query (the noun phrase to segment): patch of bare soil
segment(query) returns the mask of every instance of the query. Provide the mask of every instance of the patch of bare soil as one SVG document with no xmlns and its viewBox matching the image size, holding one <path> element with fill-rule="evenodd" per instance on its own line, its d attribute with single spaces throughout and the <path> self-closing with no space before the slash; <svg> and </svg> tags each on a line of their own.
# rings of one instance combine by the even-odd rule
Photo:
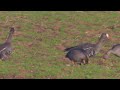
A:
<svg viewBox="0 0 120 90">
<path fill-rule="evenodd" d="M 52 31 L 51 36 L 52 38 L 56 38 L 60 33 L 59 31 Z"/>
<path fill-rule="evenodd" d="M 44 20 L 48 20 L 48 16 L 43 16 L 42 19 Z"/>
<path fill-rule="evenodd" d="M 24 39 L 25 38 L 33 39 L 33 36 L 29 35 L 23 35 Z"/>
<path fill-rule="evenodd" d="M 32 42 L 17 42 L 17 45 L 28 47 L 28 48 L 33 46 L 35 44 Z"/>
<path fill-rule="evenodd" d="M 0 27 L 4 28 L 8 28 L 12 26 L 10 24 L 6 24 L 2 23 L 0 26 Z"/>
<path fill-rule="evenodd" d="M 35 44 L 33 42 L 29 42 L 27 45 L 29 47 L 31 47 Z"/>
<path fill-rule="evenodd" d="M 14 36 L 20 36 L 25 35 L 20 31 L 15 31 Z"/>
<path fill-rule="evenodd" d="M 30 73 L 28 71 L 20 69 L 22 70 L 18 71 L 21 72 L 17 75 L 13 77 L 16 79 L 24 79 L 25 78 L 27 73 Z"/>
<path fill-rule="evenodd" d="M 66 33 L 72 36 L 79 36 L 80 35 L 80 31 L 76 31 L 71 29 L 66 29 L 65 32 Z"/>
<path fill-rule="evenodd" d="M 52 29 L 55 30 L 59 31 L 62 26 L 60 22 L 55 22 L 55 24 L 54 24 Z"/>
<path fill-rule="evenodd" d="M 100 65 L 105 66 L 107 68 L 114 68 L 115 66 L 115 62 L 112 62 L 108 60 L 102 59 L 101 59 L 97 61 L 97 64 Z"/>
<path fill-rule="evenodd" d="M 64 51 L 65 47 L 62 45 L 60 44 L 56 46 L 55 45 L 56 49 Z"/>
<path fill-rule="evenodd" d="M 14 17 L 17 19 L 21 18 L 22 19 L 27 19 L 27 16 L 18 16 Z"/>
<path fill-rule="evenodd" d="M 44 39 L 40 38 L 34 37 L 30 35 L 23 35 L 24 38 L 33 39 L 34 42 L 35 40 L 38 41 L 42 41 Z"/>
<path fill-rule="evenodd" d="M 64 51 L 66 48 L 71 46 L 71 44 L 72 40 L 61 40 L 60 44 L 56 45 L 55 48 L 59 50 Z"/>
<path fill-rule="evenodd" d="M 19 25 L 15 25 L 17 26 L 13 26 L 18 30 L 22 29 L 21 28 L 21 26 Z"/>
<path fill-rule="evenodd" d="M 79 21 L 80 26 L 82 24 L 88 26 L 101 26 L 101 24 L 95 24 L 83 21 Z"/>
<path fill-rule="evenodd" d="M 0 35 L 3 35 L 3 32 L 0 32 Z"/>
<path fill-rule="evenodd" d="M 58 30 L 58 32 L 61 28 L 62 26 L 63 28 L 63 23 L 60 21 L 56 21 L 58 20 L 55 21 L 48 24 L 51 24 L 50 27 L 52 30 Z"/>
<path fill-rule="evenodd" d="M 3 75 L 0 76 L 0 79 L 25 79 L 25 73 L 21 72 L 23 73 L 21 73 L 18 75 L 15 74 Z M 26 71 L 26 73 L 27 73 L 27 72 Z"/>
<path fill-rule="evenodd" d="M 102 32 L 101 30 L 86 30 L 86 32 L 85 33 L 87 38 L 95 36 L 100 37 L 100 36 Z"/>
<path fill-rule="evenodd" d="M 77 25 L 72 24 L 68 25 L 69 30 L 70 29 L 73 29 L 77 27 L 75 26 Z"/>
<path fill-rule="evenodd" d="M 80 31 L 76 29 L 76 24 L 68 24 L 64 31 L 65 33 L 72 36 L 72 35 L 75 36 L 80 35 Z M 66 24 L 66 23 L 65 22 L 65 24 Z"/>
<path fill-rule="evenodd" d="M 2 76 L 1 74 L 0 79 L 14 79 L 15 77 L 15 75 L 6 75 L 8 76 L 4 75 Z"/>
<path fill-rule="evenodd" d="M 98 60 L 97 63 L 99 65 L 105 65 L 105 60 Z"/>
<path fill-rule="evenodd" d="M 40 24 L 36 24 L 35 26 L 34 24 L 34 31 L 38 33 L 42 33 L 47 31 L 45 27 Z"/>
<path fill-rule="evenodd" d="M 66 40 L 61 40 L 61 43 L 65 48 L 73 46 L 71 45 L 73 41 L 74 40 L 68 39 Z"/>
</svg>

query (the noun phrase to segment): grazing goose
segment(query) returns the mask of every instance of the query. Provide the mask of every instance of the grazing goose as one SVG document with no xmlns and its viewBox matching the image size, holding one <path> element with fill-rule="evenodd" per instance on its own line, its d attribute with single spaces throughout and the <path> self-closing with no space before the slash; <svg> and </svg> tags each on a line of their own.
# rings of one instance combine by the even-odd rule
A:
<svg viewBox="0 0 120 90">
<path fill-rule="evenodd" d="M 14 28 L 11 28 L 8 36 L 6 41 L 4 43 L 0 45 L 0 59 L 5 60 L 6 60 L 11 53 L 12 51 L 12 49 L 11 42 L 12 44 L 11 40 L 12 42 L 12 37 L 14 32 Z"/>
<path fill-rule="evenodd" d="M 73 61 L 78 63 L 79 64 L 83 63 L 84 60 L 86 62 L 83 64 L 87 64 L 89 59 L 89 57 L 95 56 L 98 52 L 99 54 L 99 52 L 101 49 L 103 45 L 106 41 L 107 39 L 108 41 L 109 35 L 105 33 L 102 33 L 97 43 L 96 44 L 86 43 L 80 44 L 80 45 L 68 48 L 67 48 L 64 50 L 68 52 L 66 55 L 66 57 Z"/>
<path fill-rule="evenodd" d="M 105 54 L 103 58 L 106 59 L 108 59 L 110 54 L 112 53 L 113 54 L 120 57 L 120 44 L 115 44 L 117 45 L 113 45 L 111 49 L 108 50 L 106 54 Z"/>
<path fill-rule="evenodd" d="M 88 64 L 89 58 L 89 57 L 86 52 L 86 51 L 80 48 L 76 48 L 74 49 L 69 51 L 66 55 L 66 57 L 80 65 L 83 63 L 84 64 Z"/>
</svg>

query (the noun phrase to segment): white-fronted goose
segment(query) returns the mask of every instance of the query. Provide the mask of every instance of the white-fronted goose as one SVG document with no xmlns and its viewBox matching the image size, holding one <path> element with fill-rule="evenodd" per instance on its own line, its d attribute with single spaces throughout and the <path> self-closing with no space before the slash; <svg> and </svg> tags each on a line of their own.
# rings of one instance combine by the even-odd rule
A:
<svg viewBox="0 0 120 90">
<path fill-rule="evenodd" d="M 98 53 L 99 53 L 99 52 L 101 49 L 104 43 L 108 40 L 109 36 L 108 34 L 104 33 L 102 33 L 97 43 L 95 44 L 88 43 L 84 43 L 74 47 L 66 48 L 65 51 L 67 52 L 66 57 L 73 61 L 74 61 L 80 64 L 81 64 L 84 60 L 86 65 L 87 64 L 89 59 L 89 57 L 94 56 Z"/>
<path fill-rule="evenodd" d="M 12 45 L 11 47 L 13 32 L 14 34 L 14 28 L 11 28 L 8 36 L 6 41 L 2 44 L 0 46 L 0 59 L 5 60 L 6 60 L 11 53 L 12 51 Z"/>
</svg>

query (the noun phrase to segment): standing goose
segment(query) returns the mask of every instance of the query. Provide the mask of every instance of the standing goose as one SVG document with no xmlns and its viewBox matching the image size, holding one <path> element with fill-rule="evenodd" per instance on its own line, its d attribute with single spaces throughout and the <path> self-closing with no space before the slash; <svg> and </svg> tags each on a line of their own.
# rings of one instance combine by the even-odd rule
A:
<svg viewBox="0 0 120 90">
<path fill-rule="evenodd" d="M 117 45 L 113 45 L 111 49 L 108 50 L 106 54 L 105 54 L 103 58 L 106 59 L 108 59 L 110 54 L 112 53 L 113 54 L 120 57 L 120 44 L 115 44 Z"/>
<path fill-rule="evenodd" d="M 89 57 L 95 56 L 98 52 L 99 53 L 104 43 L 109 39 L 109 35 L 105 33 L 102 33 L 97 43 L 96 44 L 86 43 L 80 44 L 80 45 L 68 48 L 67 48 L 64 50 L 68 52 L 66 55 L 66 57 L 73 61 L 78 63 L 79 64 L 83 63 L 84 60 L 86 65 L 87 64 L 89 59 Z"/>
<path fill-rule="evenodd" d="M 0 59 L 5 60 L 6 60 L 11 53 L 12 51 L 12 46 L 11 45 L 12 41 L 12 37 L 14 33 L 14 28 L 11 28 L 8 36 L 6 41 L 2 44 L 0 46 Z"/>
</svg>

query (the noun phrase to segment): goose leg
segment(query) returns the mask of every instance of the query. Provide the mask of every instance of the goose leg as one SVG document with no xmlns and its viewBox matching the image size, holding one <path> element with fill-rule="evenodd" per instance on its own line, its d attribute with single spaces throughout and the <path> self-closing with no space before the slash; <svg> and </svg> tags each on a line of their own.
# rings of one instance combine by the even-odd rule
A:
<svg viewBox="0 0 120 90">
<path fill-rule="evenodd" d="M 111 49 L 107 51 L 107 52 L 103 57 L 104 59 L 108 59 L 110 54 L 113 53 Z"/>
<path fill-rule="evenodd" d="M 8 58 L 7 54 L 6 56 L 4 52 L 2 55 L 1 53 L 1 59 L 4 60 L 8 59 Z"/>
<path fill-rule="evenodd" d="M 90 56 L 86 55 L 85 64 L 88 64 L 89 62 L 89 57 Z"/>
<path fill-rule="evenodd" d="M 4 60 L 7 60 L 8 57 L 5 55 L 0 59 Z"/>
<path fill-rule="evenodd" d="M 77 62 L 77 64 L 81 65 L 81 62 Z"/>
</svg>

